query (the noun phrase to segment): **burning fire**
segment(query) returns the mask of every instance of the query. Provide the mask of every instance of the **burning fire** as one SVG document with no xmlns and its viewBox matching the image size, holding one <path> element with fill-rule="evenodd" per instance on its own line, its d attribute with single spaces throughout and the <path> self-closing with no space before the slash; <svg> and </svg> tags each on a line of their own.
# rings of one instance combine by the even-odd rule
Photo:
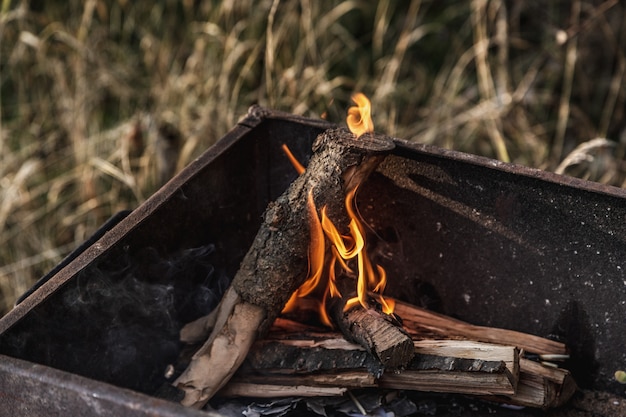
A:
<svg viewBox="0 0 626 417">
<path fill-rule="evenodd" d="M 305 172 L 305 168 L 296 158 L 286 144 L 283 144 L 282 147 L 283 152 L 284 152 L 299 175 Z"/>
<path fill-rule="evenodd" d="M 312 190 L 308 196 L 308 207 L 311 241 L 309 248 L 309 273 L 307 279 L 301 287 L 294 292 L 283 310 L 283 313 L 298 310 L 301 299 L 314 294 L 323 293 L 317 300 L 320 319 L 325 325 L 333 327 L 326 309 L 327 298 L 341 298 L 342 296 L 337 286 L 337 277 L 348 276 L 356 279 L 356 296 L 346 302 L 344 312 L 358 305 L 369 308 L 369 299 L 374 298 L 380 304 L 384 313 L 393 314 L 394 304 L 381 296 L 387 282 L 385 270 L 380 265 L 373 265 L 367 254 L 366 233 L 354 200 L 358 187 L 346 193 L 345 208 L 350 220 L 347 234 L 342 234 L 327 215 L 325 206 L 318 212 L 313 199 Z M 350 130 L 357 138 L 368 132 L 373 132 L 373 124 L 370 113 L 370 102 L 365 95 L 358 93 L 351 98 L 357 104 L 348 110 L 347 124 Z M 294 159 L 288 149 L 282 148 L 293 163 Z M 296 163 L 295 167 L 300 172 L 300 165 Z"/>
<path fill-rule="evenodd" d="M 357 93 L 351 97 L 357 106 L 353 106 L 348 109 L 347 124 L 350 131 L 357 136 L 357 138 L 366 133 L 374 131 L 374 125 L 371 116 L 371 105 L 369 100 L 363 93 Z"/>
</svg>

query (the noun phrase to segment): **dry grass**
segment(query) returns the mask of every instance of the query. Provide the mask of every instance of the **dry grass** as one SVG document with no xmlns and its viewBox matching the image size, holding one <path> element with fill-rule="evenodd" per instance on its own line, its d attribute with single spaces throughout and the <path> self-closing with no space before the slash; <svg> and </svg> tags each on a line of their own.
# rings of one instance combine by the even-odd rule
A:
<svg viewBox="0 0 626 417">
<path fill-rule="evenodd" d="M 66 2 L 2 1 L 0 16 L 0 312 L 7 310 L 18 296 L 116 211 L 137 206 L 171 175 L 223 135 L 253 103 L 315 117 L 325 114 L 336 122 L 343 120 L 351 92 L 359 90 L 372 97 L 376 129 L 400 137 L 584 177 L 620 186 L 626 185 L 626 106 L 626 6 L 616 0 L 599 1 L 519 2 L 476 0 L 469 2 L 435 1 L 242 0 L 231 2 L 203 0 L 163 0 L 152 4 L 122 0 L 70 0 Z"/>
</svg>

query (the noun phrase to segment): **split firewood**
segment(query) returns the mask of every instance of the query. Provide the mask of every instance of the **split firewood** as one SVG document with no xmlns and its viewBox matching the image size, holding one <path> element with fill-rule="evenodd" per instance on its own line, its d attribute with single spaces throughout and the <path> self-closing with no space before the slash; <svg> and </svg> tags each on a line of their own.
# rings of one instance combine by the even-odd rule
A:
<svg viewBox="0 0 626 417">
<path fill-rule="evenodd" d="M 238 395 L 265 397 L 271 388 L 273 397 L 292 394 L 294 387 L 298 387 L 298 395 L 307 396 L 318 395 L 320 389 L 326 389 L 329 396 L 332 391 L 339 395 L 347 389 L 373 387 L 475 395 L 483 399 L 514 405 L 545 409 L 561 406 L 569 400 L 577 389 L 569 370 L 548 366 L 520 357 L 520 351 L 511 346 L 464 340 L 440 340 L 426 339 L 414 341 L 415 357 L 404 370 L 386 371 L 362 346 L 349 342 L 339 333 L 328 332 L 284 319 L 279 319 L 265 339 L 256 342 L 249 353 L 248 359 L 231 380 L 217 395 L 227 397 Z"/>
<path fill-rule="evenodd" d="M 396 372 L 383 374 L 379 382 L 379 386 L 386 388 L 449 393 L 459 393 L 477 395 L 487 395 L 484 393 L 515 395 L 519 377 L 519 350 L 511 346 L 498 345 L 479 342 L 454 340 L 421 340 L 414 342 L 416 354 L 415 358 L 407 369 Z"/>
<path fill-rule="evenodd" d="M 570 400 L 577 389 L 576 383 L 568 370 L 550 366 L 545 366 L 537 362 L 522 358 L 520 361 L 520 375 L 516 392 L 513 396 L 506 395 L 492 396 L 486 397 L 486 399 L 503 403 L 509 403 L 517 405 L 544 409 L 560 407 Z"/>
<path fill-rule="evenodd" d="M 311 195 L 317 207 L 326 206 L 330 216 L 343 227 L 348 224 L 344 206 L 346 193 L 361 184 L 394 146 L 393 141 L 383 135 L 365 134 L 358 139 L 346 129 L 336 129 L 324 132 L 316 140 L 313 146 L 313 154 L 307 168 L 275 202 L 270 203 L 265 213 L 263 222 L 231 285 L 217 308 L 215 324 L 205 343 L 194 355 L 188 367 L 173 384 L 186 393 L 182 405 L 200 408 L 227 382 L 244 360 L 249 349 L 256 338 L 266 332 L 293 292 L 303 283 L 307 276 L 307 259 L 310 236 L 307 200 Z"/>
<path fill-rule="evenodd" d="M 474 325 L 406 303 L 396 300 L 395 313 L 402 318 L 404 327 L 413 337 L 427 337 L 432 338 L 439 337 L 447 339 L 458 337 L 471 340 L 515 346 L 526 352 L 540 354 L 555 354 L 562 355 L 567 353 L 567 347 L 562 343 L 526 333 L 511 330 Z"/>
<path fill-rule="evenodd" d="M 540 355 L 567 355 L 567 347 L 562 343 L 526 333 L 511 330 L 474 325 L 406 303 L 396 300 L 395 313 L 402 317 L 404 327 L 413 337 L 444 338 L 456 338 L 473 340 L 490 343 L 496 343 L 515 346 L 526 353 L 532 353 Z M 551 408 L 561 406 L 570 399 L 577 389 L 576 383 L 568 370 L 550 366 L 545 366 L 527 359 L 520 358 L 520 375 L 515 394 L 492 397 L 488 399 L 518 405 L 539 408 Z"/>
<path fill-rule="evenodd" d="M 311 338 L 302 333 L 298 339 L 267 339 L 256 342 L 249 353 L 248 358 L 223 391 L 218 392 L 220 396 L 229 396 L 234 392 L 241 392 L 241 384 L 245 384 L 249 396 L 263 396 L 263 390 L 266 385 L 290 387 L 290 386 L 317 387 L 357 388 L 372 387 L 483 395 L 514 394 L 519 372 L 519 351 L 512 347 L 465 341 L 415 341 L 416 354 L 404 370 L 385 371 L 376 360 L 359 345 L 348 342 L 338 334 L 329 333 L 325 339 L 313 334 Z"/>
<path fill-rule="evenodd" d="M 344 396 L 349 389 L 338 386 L 320 386 L 318 385 L 310 386 L 303 384 L 293 384 L 291 383 L 282 385 L 257 383 L 251 382 L 237 382 L 228 384 L 218 393 L 222 397 L 247 397 L 264 398 L 297 397 L 321 397 Z"/>
</svg>

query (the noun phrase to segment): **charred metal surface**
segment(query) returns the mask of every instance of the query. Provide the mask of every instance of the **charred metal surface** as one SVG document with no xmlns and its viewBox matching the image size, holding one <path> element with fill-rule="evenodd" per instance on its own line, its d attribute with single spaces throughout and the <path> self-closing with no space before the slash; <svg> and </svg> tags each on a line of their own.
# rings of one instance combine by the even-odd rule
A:
<svg viewBox="0 0 626 417">
<path fill-rule="evenodd" d="M 400 298 L 476 324 L 512 329 L 564 341 L 571 351 L 572 360 L 566 364 L 581 387 L 608 390 L 623 395 L 624 387 L 613 380 L 615 371 L 626 368 L 625 331 L 626 297 L 626 191 L 476 157 L 407 144 L 381 165 L 376 176 L 372 176 L 359 195 L 360 210 L 380 238 L 376 252 L 377 260 L 388 272 L 391 292 Z"/>
<path fill-rule="evenodd" d="M 28 362 L 0 355 L 0 416 L 33 416 L 64 417 L 70 416 L 125 417 L 220 417 L 215 413 L 209 413 L 185 408 L 179 405 L 132 391 L 101 383 L 76 375 Z"/>
<path fill-rule="evenodd" d="M 396 140 L 396 149 L 360 189 L 356 203 L 372 231 L 373 257 L 388 270 L 390 293 L 405 300 L 449 314 L 475 324 L 503 327 L 563 339 L 571 347 L 573 359 L 568 366 L 581 386 L 625 396 L 624 387 L 613 380 L 614 371 L 626 368 L 624 337 L 626 329 L 626 194 L 624 190 L 469 155 Z M 163 380 L 163 369 L 153 369 L 154 363 L 166 364 L 179 347 L 156 335 L 152 344 L 123 342 L 111 351 L 106 339 L 94 336 L 88 349 L 77 348 L 85 334 L 97 335 L 101 327 L 113 335 L 143 332 L 142 327 L 128 318 L 140 317 L 139 322 L 153 327 L 139 303 L 124 303 L 118 314 L 92 321 L 73 304 L 90 284 L 102 282 L 102 273 L 119 273 L 119 259 L 145 259 L 146 252 L 168 262 L 182 252 L 210 246 L 212 266 L 231 279 L 254 238 L 267 204 L 279 196 L 298 175 L 280 149 L 284 142 L 306 166 L 315 136 L 332 125 L 324 122 L 256 108 L 222 139 L 143 204 L 39 286 L 0 321 L 0 354 L 9 355 L 0 362 L 0 402 L 15 416 L 36 415 L 38 410 L 59 410 L 58 415 L 138 415 L 127 410 L 155 405 L 150 416 L 197 415 L 186 409 L 173 414 L 150 397 L 107 385 L 100 381 L 150 394 Z M 139 275 L 138 284 L 127 289 L 126 299 L 154 285 L 177 289 L 181 284 L 181 275 L 164 276 L 148 273 Z M 121 354 L 137 358 L 134 370 L 146 384 L 134 384 L 119 363 Z M 105 398 L 118 413 L 98 414 L 81 403 Z M 91 298 L 96 316 L 117 294 L 97 288 L 92 294 L 108 294 L 109 299 Z M 188 301 L 174 297 L 172 312 L 186 311 L 185 318 L 202 313 L 178 304 Z M 179 327 L 181 318 L 177 316 L 163 334 L 168 336 Z M 163 348 L 156 357 L 149 357 L 156 344 Z M 61 351 L 74 348 L 71 359 Z M 63 374 L 49 367 L 73 372 Z M 109 288 L 119 288 L 113 279 Z M 10 374 L 21 375 L 19 383 Z M 78 389 L 88 380 L 85 391 Z"/>
</svg>

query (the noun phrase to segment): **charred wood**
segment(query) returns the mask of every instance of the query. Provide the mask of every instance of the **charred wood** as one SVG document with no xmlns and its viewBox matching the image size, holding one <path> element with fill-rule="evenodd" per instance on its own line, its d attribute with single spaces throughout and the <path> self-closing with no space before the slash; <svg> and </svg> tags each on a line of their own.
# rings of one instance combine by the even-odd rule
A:
<svg viewBox="0 0 626 417">
<path fill-rule="evenodd" d="M 397 323 L 390 316 L 371 308 L 366 309 L 360 306 L 344 311 L 344 300 L 331 302 L 330 314 L 334 322 L 347 339 L 362 346 L 382 363 L 385 368 L 392 369 L 407 366 L 414 355 L 413 342 L 410 335 Z"/>
<path fill-rule="evenodd" d="M 548 366 L 520 357 L 520 350 L 511 346 L 466 340 L 442 340 L 426 339 L 413 341 L 415 356 L 406 368 L 393 371 L 385 370 L 378 361 L 361 346 L 347 341 L 338 333 L 325 332 L 321 329 L 279 318 L 266 338 L 255 343 L 250 352 L 247 360 L 232 380 L 219 395 L 226 396 L 244 392 L 253 396 L 263 396 L 270 386 L 273 392 L 293 392 L 293 387 L 299 386 L 303 395 L 313 395 L 320 388 L 350 389 L 360 387 L 375 387 L 436 392 L 471 394 L 488 400 L 543 409 L 561 406 L 570 399 L 576 390 L 576 385 L 568 370 Z"/>
<path fill-rule="evenodd" d="M 416 354 L 414 359 L 406 369 L 398 372 L 384 374 L 379 382 L 380 387 L 435 392 L 450 392 L 479 395 L 487 393 L 498 394 L 515 394 L 519 377 L 519 350 L 513 347 L 500 345 L 468 341 L 438 340 L 421 340 L 414 342 Z M 418 378 L 414 375 L 416 371 L 421 371 L 423 375 Z"/>
<path fill-rule="evenodd" d="M 465 341 L 415 341 L 413 350 L 416 354 L 404 370 L 389 370 L 382 367 L 379 361 L 359 345 L 347 341 L 338 334 L 330 333 L 326 335 L 301 333 L 294 339 L 283 339 L 281 333 L 275 336 L 270 332 L 269 339 L 255 342 L 246 360 L 229 385 L 243 383 L 251 383 L 291 386 L 332 386 L 346 388 L 370 387 L 374 386 L 388 388 L 487 395 L 514 394 L 519 372 L 519 351 L 512 347 Z"/>
</svg>

